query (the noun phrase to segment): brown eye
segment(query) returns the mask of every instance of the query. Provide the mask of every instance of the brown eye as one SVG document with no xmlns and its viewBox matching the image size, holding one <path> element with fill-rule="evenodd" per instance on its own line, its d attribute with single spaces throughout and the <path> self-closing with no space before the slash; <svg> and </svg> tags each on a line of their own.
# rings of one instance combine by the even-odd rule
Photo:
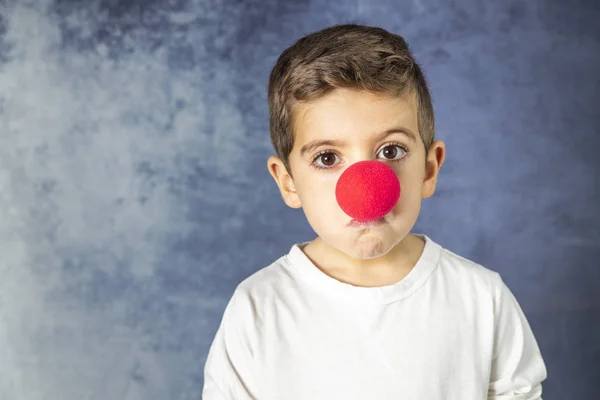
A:
<svg viewBox="0 0 600 400">
<path fill-rule="evenodd" d="M 330 166 L 334 165 L 335 161 L 335 155 L 332 153 L 325 153 L 320 156 L 317 158 L 321 160 L 323 165 L 326 166 Z"/>
<path fill-rule="evenodd" d="M 401 146 L 395 145 L 389 145 L 385 147 L 380 151 L 380 154 L 383 153 L 382 158 L 383 156 L 386 160 L 395 161 L 402 159 L 406 152 Z"/>
<path fill-rule="evenodd" d="M 395 146 L 388 146 L 384 148 L 384 156 L 391 159 L 395 158 L 398 152 Z"/>
</svg>

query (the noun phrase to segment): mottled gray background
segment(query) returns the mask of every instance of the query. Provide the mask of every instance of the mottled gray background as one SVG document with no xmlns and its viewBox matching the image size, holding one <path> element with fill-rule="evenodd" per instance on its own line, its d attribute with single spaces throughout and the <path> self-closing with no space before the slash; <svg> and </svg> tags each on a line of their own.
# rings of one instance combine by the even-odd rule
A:
<svg viewBox="0 0 600 400">
<path fill-rule="evenodd" d="M 429 78 L 438 120 L 438 137 L 447 142 L 448 156 L 435 197 L 425 201 L 416 232 L 424 232 L 444 246 L 500 272 L 525 309 L 550 370 L 544 399 L 595 399 L 600 378 L 600 103 L 600 6 L 598 1 L 358 0 L 351 1 L 93 0 L 2 0 L 0 12 L 0 400 L 199 400 L 206 355 L 225 306 L 238 282 L 287 252 L 292 244 L 314 236 L 301 211 L 286 208 L 265 166 L 272 151 L 268 135 L 266 92 L 268 74 L 280 52 L 305 33 L 336 23 L 351 22 L 379 25 L 405 36 Z"/>
</svg>

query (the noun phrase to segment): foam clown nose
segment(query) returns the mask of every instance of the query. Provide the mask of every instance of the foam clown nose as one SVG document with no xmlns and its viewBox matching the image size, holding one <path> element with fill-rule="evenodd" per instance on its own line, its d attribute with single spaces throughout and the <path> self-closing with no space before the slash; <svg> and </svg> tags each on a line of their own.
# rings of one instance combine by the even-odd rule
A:
<svg viewBox="0 0 600 400">
<path fill-rule="evenodd" d="M 360 161 L 347 168 L 338 179 L 335 192 L 337 201 L 342 210 L 348 215 L 358 221 L 367 221 L 376 220 L 384 216 L 391 211 L 399 200 L 401 190 L 400 183 L 394 171 L 384 163 L 379 161 Z"/>
</svg>

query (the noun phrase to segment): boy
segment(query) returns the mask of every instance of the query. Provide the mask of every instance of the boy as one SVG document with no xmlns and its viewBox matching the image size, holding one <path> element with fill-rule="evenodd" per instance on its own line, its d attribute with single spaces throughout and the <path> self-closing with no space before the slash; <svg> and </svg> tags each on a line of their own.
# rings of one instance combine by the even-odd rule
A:
<svg viewBox="0 0 600 400">
<path fill-rule="evenodd" d="M 228 399 L 297 400 L 369 399 L 468 400 L 482 399 L 523 400 L 541 399 L 541 383 L 546 377 L 546 369 L 537 344 L 523 312 L 499 274 L 446 250 L 425 235 L 410 233 L 418 217 L 421 201 L 434 193 L 438 173 L 445 157 L 445 143 L 434 139 L 434 114 L 425 78 L 402 38 L 379 28 L 354 25 L 338 25 L 308 35 L 283 52 L 271 73 L 268 92 L 272 143 L 278 155 L 268 158 L 268 169 L 277 184 L 285 203 L 291 208 L 302 208 L 317 236 L 313 241 L 294 244 L 288 253 L 243 281 L 231 298 L 209 352 L 205 368 L 204 400 Z M 335 199 L 336 182 L 345 169 L 354 163 L 366 160 L 382 162 L 394 170 L 401 184 L 401 195 L 395 207 L 378 223 L 354 225 Z"/>
</svg>

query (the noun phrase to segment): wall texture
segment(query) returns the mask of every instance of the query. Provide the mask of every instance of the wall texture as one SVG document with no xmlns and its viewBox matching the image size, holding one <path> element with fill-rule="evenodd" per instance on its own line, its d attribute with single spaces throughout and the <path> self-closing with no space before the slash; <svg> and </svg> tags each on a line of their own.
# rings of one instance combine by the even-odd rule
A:
<svg viewBox="0 0 600 400">
<path fill-rule="evenodd" d="M 500 272 L 523 306 L 538 339 L 549 370 L 544 399 L 592 399 L 600 376 L 600 51 L 600 3 L 594 1 L 358 0 L 339 2 L 320 0 L 280 1 L 174 0 L 0 0 L 0 400 L 189 400 L 200 398 L 204 360 L 225 306 L 238 282 L 288 251 L 292 243 L 312 239 L 313 233 L 300 210 L 287 209 L 265 167 L 272 150 L 268 135 L 266 96 L 267 75 L 280 52 L 303 34 L 332 24 L 350 22 L 378 25 L 405 36 L 428 77 L 435 102 L 439 138 L 447 143 L 448 154 L 436 196 L 425 201 L 415 232 L 424 232 L 447 248 Z"/>
</svg>

